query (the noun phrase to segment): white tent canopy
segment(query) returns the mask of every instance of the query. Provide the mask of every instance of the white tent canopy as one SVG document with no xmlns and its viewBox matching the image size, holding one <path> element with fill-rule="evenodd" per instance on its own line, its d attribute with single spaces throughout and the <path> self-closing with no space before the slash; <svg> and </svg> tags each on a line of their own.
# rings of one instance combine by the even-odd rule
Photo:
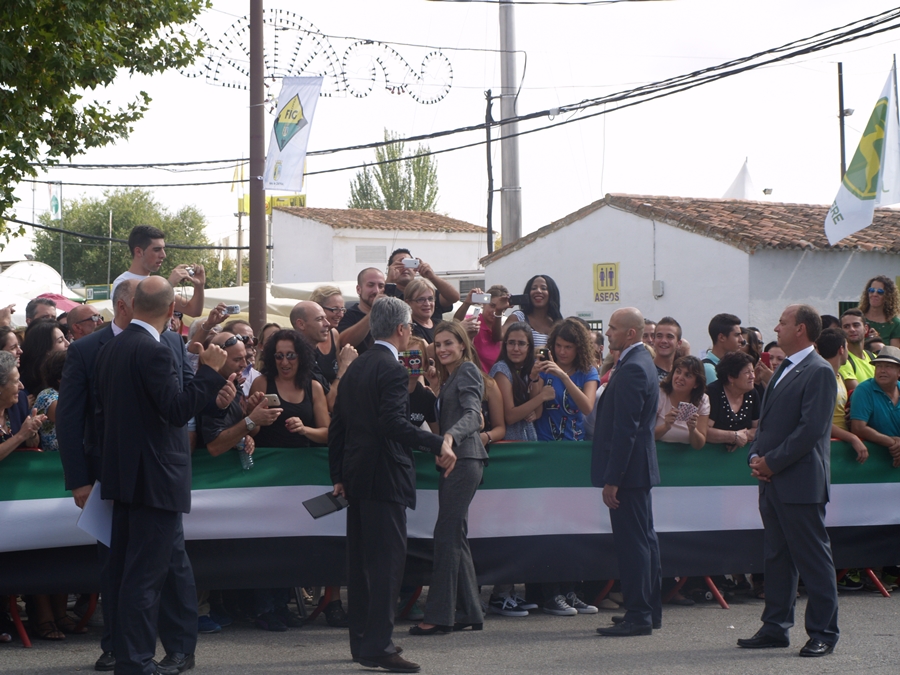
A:
<svg viewBox="0 0 900 675">
<path fill-rule="evenodd" d="M 733 182 L 724 195 L 723 199 L 755 200 L 759 199 L 758 194 L 749 172 L 748 163 L 748 158 L 745 158 L 744 164 Z"/>
</svg>

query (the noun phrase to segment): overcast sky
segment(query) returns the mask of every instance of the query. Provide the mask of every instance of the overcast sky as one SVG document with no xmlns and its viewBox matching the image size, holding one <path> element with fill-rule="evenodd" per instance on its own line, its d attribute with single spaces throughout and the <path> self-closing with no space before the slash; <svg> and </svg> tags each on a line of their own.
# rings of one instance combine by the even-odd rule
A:
<svg viewBox="0 0 900 675">
<path fill-rule="evenodd" d="M 856 109 L 846 128 L 848 163 L 889 71 L 900 32 L 892 31 L 780 65 L 757 70 L 669 97 L 520 138 L 523 233 L 531 232 L 612 192 L 721 198 L 747 158 L 756 188 L 772 188 L 771 201 L 829 204 L 838 190 L 840 167 L 836 62 L 843 61 L 845 107 Z M 822 0 L 677 0 L 586 7 L 516 6 L 516 47 L 528 54 L 517 61 L 520 77 L 525 73 L 517 108 L 520 115 L 592 98 L 699 69 L 776 46 L 889 9 L 889 2 Z M 479 123 L 485 118 L 485 89 L 500 93 L 499 56 L 495 51 L 457 51 L 449 47 L 495 50 L 500 46 L 497 4 L 386 0 L 336 0 L 314 3 L 268 0 L 264 6 L 297 13 L 283 16 L 332 36 L 347 36 L 387 42 L 417 72 L 429 49 L 397 43 L 442 47 L 452 69 L 451 89 L 440 102 L 423 106 L 408 95 L 385 92 L 383 73 L 378 72 L 372 93 L 361 99 L 338 89 L 328 76 L 313 122 L 309 150 L 321 150 L 381 140 L 384 127 L 409 137 Z M 77 158 L 75 162 L 106 163 L 173 162 L 248 157 L 248 93 L 173 72 L 151 78 L 125 75 L 97 97 L 124 104 L 142 89 L 153 98 L 151 108 L 129 139 Z M 437 156 L 440 187 L 439 212 L 476 224 L 486 224 L 486 150 L 480 146 Z M 206 215 L 211 240 L 236 229 L 236 196 L 227 185 L 155 189 L 157 199 L 172 210 L 193 203 Z M 231 180 L 233 166 L 219 170 L 178 174 L 157 170 L 50 171 L 45 177 L 66 182 L 142 184 Z M 309 177 L 306 190 L 310 207 L 345 208 L 354 170 Z M 246 0 L 218 0 L 197 21 L 214 45 L 247 10 Z M 373 160 L 372 149 L 308 158 L 308 172 L 336 168 Z M 28 220 L 49 208 L 47 187 L 18 188 L 18 217 Z M 327 48 L 337 57 L 330 72 L 337 73 L 351 41 L 333 37 L 312 66 L 325 69 Z M 279 31 L 279 63 L 284 64 L 299 39 L 309 36 L 295 29 Z M 350 57 L 346 73 L 354 87 L 365 90 L 368 65 Z M 483 139 L 483 131 L 430 141 L 433 150 Z M 63 199 L 102 193 L 103 188 L 64 186 Z M 234 39 L 236 64 L 247 67 L 240 49 L 250 43 L 246 31 Z M 493 145 L 495 187 L 500 185 L 500 144 Z M 222 78 L 243 82 L 242 74 L 223 64 Z M 29 247 L 20 241 L 0 255 L 4 260 Z M 499 196 L 495 200 L 495 228 L 499 223 Z M 279 82 L 270 82 L 270 92 L 277 97 Z M 401 70 L 387 53 L 382 58 Z M 531 126 L 550 123 L 546 117 Z"/>
</svg>

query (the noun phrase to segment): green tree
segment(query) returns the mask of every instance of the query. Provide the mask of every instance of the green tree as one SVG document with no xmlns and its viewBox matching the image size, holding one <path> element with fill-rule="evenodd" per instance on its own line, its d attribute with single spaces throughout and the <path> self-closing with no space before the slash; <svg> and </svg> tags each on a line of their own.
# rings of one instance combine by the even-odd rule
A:
<svg viewBox="0 0 900 675">
<path fill-rule="evenodd" d="M 385 129 L 384 138 L 388 144 L 375 150 L 376 163 L 373 167 L 366 166 L 356 174 L 351 183 L 351 195 L 347 207 L 357 209 L 435 211 L 438 198 L 437 163 L 429 153 L 429 146 L 419 145 L 414 153 L 405 154 L 405 144 L 398 135 Z"/>
<path fill-rule="evenodd" d="M 112 238 L 127 239 L 132 228 L 137 225 L 153 225 L 165 233 L 167 243 L 205 246 L 210 245 L 204 233 L 206 222 L 202 214 L 193 206 L 185 206 L 172 215 L 154 199 L 150 191 L 138 189 L 124 189 L 105 192 L 103 199 L 87 198 L 68 203 L 61 220 L 50 222 L 48 213 L 41 216 L 42 223 L 81 233 L 104 237 L 109 235 L 109 212 L 112 211 Z M 107 284 L 107 267 L 110 248 L 107 242 L 63 234 L 64 279 L 82 281 L 86 284 Z M 201 263 L 207 271 L 207 286 L 218 286 L 218 252 L 214 250 L 188 250 L 167 248 L 167 257 L 159 273 L 167 276 L 175 265 L 186 263 Z M 59 271 L 60 255 L 60 234 L 48 231 L 36 231 L 35 236 L 34 257 Z M 114 279 L 131 265 L 131 256 L 126 244 L 113 242 L 111 249 L 110 280 Z M 233 285 L 235 278 L 235 268 L 232 260 L 228 277 L 223 264 L 223 279 L 226 285 Z"/>
<path fill-rule="evenodd" d="M 189 65 L 205 46 L 174 26 L 192 21 L 209 4 L 208 0 L 153 0 L 149 2 L 106 0 L 7 0 L 0 2 L 0 194 L 0 218 L 10 216 L 16 200 L 12 190 L 25 176 L 37 176 L 32 163 L 56 164 L 62 156 L 68 158 L 127 136 L 148 109 L 150 98 L 144 91 L 127 106 L 116 108 L 107 103 L 84 98 L 86 92 L 111 85 L 119 73 L 152 74 Z M 0 231 L 6 229 L 0 220 Z"/>
</svg>

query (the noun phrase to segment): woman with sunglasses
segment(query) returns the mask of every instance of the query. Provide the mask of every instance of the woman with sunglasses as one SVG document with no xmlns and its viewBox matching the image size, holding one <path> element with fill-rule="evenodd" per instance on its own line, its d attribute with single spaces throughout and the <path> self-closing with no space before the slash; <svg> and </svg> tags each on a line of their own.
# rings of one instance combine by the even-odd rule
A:
<svg viewBox="0 0 900 675">
<path fill-rule="evenodd" d="M 533 422 L 540 416 L 543 402 L 555 399 L 555 390 L 549 385 L 538 386 L 533 380 L 538 380 L 539 369 L 535 360 L 532 330 L 526 323 L 517 322 L 510 325 L 501 346 L 500 355 L 488 374 L 495 379 L 503 398 L 504 416 L 506 424 L 506 441 L 538 441 Z"/>
<path fill-rule="evenodd" d="M 263 349 L 263 366 L 261 375 L 255 379 L 251 387 L 251 396 L 256 393 L 275 394 L 279 397 L 283 413 L 272 425 L 262 427 L 255 438 L 256 446 L 262 448 L 324 446 L 327 442 L 329 416 L 323 386 L 313 378 L 314 352 L 300 334 L 293 330 L 280 330 L 271 337 Z"/>
<path fill-rule="evenodd" d="M 426 604 L 424 622 L 410 628 L 411 635 L 430 635 L 465 629 L 482 630 L 483 617 L 475 572 L 467 535 L 468 508 L 482 479 L 484 466 L 488 457 L 479 432 L 482 426 L 482 403 L 485 389 L 484 376 L 466 331 L 459 322 L 440 322 L 435 329 L 435 351 L 441 387 L 437 405 L 437 414 L 441 435 L 451 435 L 458 460 L 454 469 L 448 476 L 440 475 L 438 492 L 439 509 L 434 531 L 434 566 Z"/>
<path fill-rule="evenodd" d="M 326 317 L 331 328 L 337 329 L 340 322 L 346 312 L 345 304 L 340 287 L 329 285 L 322 285 L 313 290 L 309 300 L 320 305 L 326 313 Z"/>
<path fill-rule="evenodd" d="M 900 347 L 900 306 L 900 296 L 893 280 L 886 276 L 880 275 L 868 280 L 860 299 L 859 308 L 863 313 L 869 328 L 877 332 L 886 343 L 896 347 Z"/>
</svg>

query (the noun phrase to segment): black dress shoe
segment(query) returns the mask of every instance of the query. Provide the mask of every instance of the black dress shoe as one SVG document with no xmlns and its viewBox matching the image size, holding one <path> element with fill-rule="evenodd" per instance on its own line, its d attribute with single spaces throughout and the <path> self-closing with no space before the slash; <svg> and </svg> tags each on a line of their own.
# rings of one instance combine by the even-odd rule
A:
<svg viewBox="0 0 900 675">
<path fill-rule="evenodd" d="M 473 631 L 481 631 L 483 628 L 483 623 L 462 623 L 456 622 L 453 627 L 453 632 L 462 631 L 466 629 L 470 629 Z"/>
<path fill-rule="evenodd" d="M 409 628 L 409 634 L 416 636 L 426 636 L 438 634 L 445 634 L 453 631 L 453 627 L 445 625 L 434 625 L 430 628 L 421 628 L 420 625 L 415 625 Z"/>
<path fill-rule="evenodd" d="M 158 675 L 176 675 L 190 669 L 194 668 L 195 664 L 195 658 L 194 654 L 171 653 L 166 655 L 157 665 L 157 671 Z"/>
<path fill-rule="evenodd" d="M 345 628 L 349 627 L 349 620 L 340 600 L 334 600 L 327 605 L 324 612 L 327 624 L 332 627 Z"/>
<path fill-rule="evenodd" d="M 621 615 L 615 615 L 611 617 L 611 619 L 613 624 L 619 624 L 625 621 L 625 617 Z M 660 630 L 662 625 L 661 622 L 653 622 L 652 627 L 655 630 Z"/>
<path fill-rule="evenodd" d="M 832 653 L 835 645 L 830 645 L 812 637 L 800 650 L 799 655 L 805 657 L 814 657 L 823 656 Z"/>
<path fill-rule="evenodd" d="M 738 639 L 737 644 L 739 647 L 752 649 L 771 648 L 785 648 L 789 646 L 789 640 L 781 638 L 777 638 L 758 631 L 753 637 L 744 639 Z"/>
<path fill-rule="evenodd" d="M 403 653 L 403 648 L 399 646 L 396 646 L 395 649 L 396 649 L 395 654 L 399 655 Z M 358 655 L 352 654 L 352 660 L 355 662 L 360 662 L 360 658 Z"/>
<path fill-rule="evenodd" d="M 604 636 L 616 637 L 627 636 L 652 635 L 652 626 L 642 626 L 634 624 L 628 621 L 623 621 L 610 627 L 598 628 L 597 633 Z"/>
<path fill-rule="evenodd" d="M 104 652 L 97 660 L 94 667 L 94 671 L 113 671 L 115 667 L 115 657 L 112 651 Z"/>
<path fill-rule="evenodd" d="M 374 668 L 382 668 L 390 672 L 414 673 L 420 671 L 420 665 L 403 659 L 399 654 L 395 653 L 383 656 L 359 658 L 359 663 L 365 667 Z"/>
</svg>

